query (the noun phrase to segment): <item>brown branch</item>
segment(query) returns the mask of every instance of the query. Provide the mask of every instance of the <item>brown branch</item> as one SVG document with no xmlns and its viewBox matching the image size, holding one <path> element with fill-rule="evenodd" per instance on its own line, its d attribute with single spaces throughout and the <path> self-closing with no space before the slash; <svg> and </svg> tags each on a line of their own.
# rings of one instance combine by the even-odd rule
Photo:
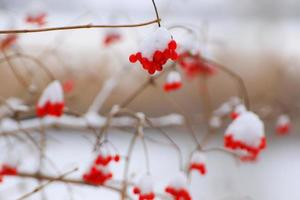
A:
<svg viewBox="0 0 300 200">
<path fill-rule="evenodd" d="M 16 200 L 21 200 L 25 199 L 34 194 L 38 192 L 53 182 L 57 180 L 53 179 L 45 183 L 40 185 L 32 191 L 23 195 L 19 198 Z M 62 178 L 78 170 L 78 168 L 76 168 L 63 174 L 57 177 L 58 179 L 61 178 Z"/>
<path fill-rule="evenodd" d="M 99 186 L 87 183 L 80 179 L 74 179 L 70 178 L 58 177 L 53 176 L 44 174 L 29 173 L 23 172 L 17 172 L 19 173 L 15 176 L 17 177 L 24 178 L 29 178 L 34 179 L 47 181 L 58 182 L 66 183 L 80 185 L 85 185 L 90 186 L 99 187 L 111 190 L 118 192 L 121 190 L 116 187 L 107 185 L 101 185 Z"/>
<path fill-rule="evenodd" d="M 157 20 L 157 23 L 159 27 L 161 27 L 159 14 L 158 11 L 155 1 L 156 0 L 152 0 L 152 4 L 153 4 L 156 16 Z"/>
<path fill-rule="evenodd" d="M 142 23 L 133 24 L 129 24 L 111 25 L 92 25 L 94 24 L 80 25 L 69 26 L 55 27 L 42 28 L 32 29 L 18 29 L 4 30 L 0 30 L 0 34 L 21 33 L 28 33 L 43 32 L 56 31 L 67 30 L 82 29 L 109 28 L 129 28 L 140 27 L 149 25 L 160 22 L 160 20 L 159 18 L 154 20 Z"/>
</svg>

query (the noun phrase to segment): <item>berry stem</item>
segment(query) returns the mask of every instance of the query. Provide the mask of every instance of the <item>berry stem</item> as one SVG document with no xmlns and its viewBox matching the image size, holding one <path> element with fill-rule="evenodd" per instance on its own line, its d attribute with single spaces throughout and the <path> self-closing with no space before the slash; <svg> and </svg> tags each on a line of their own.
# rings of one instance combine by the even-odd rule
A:
<svg viewBox="0 0 300 200">
<path fill-rule="evenodd" d="M 155 1 L 156 0 L 152 0 L 152 4 L 153 4 L 156 16 L 156 19 L 158 20 L 156 20 L 159 27 L 161 27 L 159 14 L 158 11 Z"/>
</svg>

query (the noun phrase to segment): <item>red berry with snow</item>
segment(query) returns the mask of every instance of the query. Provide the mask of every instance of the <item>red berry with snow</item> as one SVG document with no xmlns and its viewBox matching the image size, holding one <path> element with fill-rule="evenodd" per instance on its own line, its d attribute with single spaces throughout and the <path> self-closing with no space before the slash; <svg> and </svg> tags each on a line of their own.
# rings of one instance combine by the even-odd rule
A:
<svg viewBox="0 0 300 200">
<path fill-rule="evenodd" d="M 245 161 L 249 160 L 255 160 L 259 154 L 266 146 L 266 141 L 264 131 L 264 125 L 257 115 L 252 112 L 247 111 L 240 114 L 241 115 L 230 124 L 225 132 L 224 141 L 225 143 L 225 147 L 233 150 L 240 154 L 241 154 L 241 159 Z"/>
<path fill-rule="evenodd" d="M 134 63 L 138 61 L 142 64 L 143 68 L 143 69 L 147 70 L 149 74 L 153 74 L 157 71 L 161 71 L 163 70 L 163 66 L 169 59 L 174 60 L 176 60 L 178 56 L 176 51 L 177 45 L 175 40 L 173 40 L 171 35 L 168 31 L 168 30 L 160 26 L 157 30 L 142 42 L 140 47 L 140 51 L 135 54 L 130 55 L 129 60 L 130 62 Z"/>
<path fill-rule="evenodd" d="M 164 89 L 167 93 L 168 92 L 180 89 L 182 86 L 181 76 L 179 72 L 175 71 L 170 71 L 172 72 L 168 73 L 165 84 L 164 85 Z"/>
<path fill-rule="evenodd" d="M 280 135 L 285 135 L 289 133 L 291 128 L 291 121 L 289 116 L 287 115 L 280 115 L 277 120 L 276 129 L 277 133 Z"/>
<path fill-rule="evenodd" d="M 14 167 L 7 164 L 3 164 L 0 169 L 0 182 L 4 181 L 3 180 L 3 177 L 6 176 L 13 176 L 17 175 L 17 169 Z"/>
<path fill-rule="evenodd" d="M 147 175 L 146 175 L 142 177 L 141 178 L 138 183 L 133 189 L 133 193 L 139 196 L 139 200 L 154 200 L 155 198 L 155 193 L 153 191 L 153 181 L 151 176 Z"/>
<path fill-rule="evenodd" d="M 189 192 L 187 185 L 187 180 L 186 176 L 182 173 L 180 173 L 172 179 L 168 186 L 165 188 L 165 192 L 172 196 L 173 199 L 176 200 L 192 200 L 192 198 Z"/>
<path fill-rule="evenodd" d="M 36 113 L 38 117 L 51 116 L 59 117 L 62 115 L 64 107 L 64 101 L 63 90 L 61 85 L 59 81 L 54 81 L 48 85 L 40 97 L 36 107 Z"/>
<path fill-rule="evenodd" d="M 206 158 L 205 154 L 199 151 L 195 151 L 197 152 L 194 152 L 190 161 L 189 167 L 189 171 L 198 171 L 201 175 L 205 175 L 207 171 L 206 166 Z"/>
</svg>

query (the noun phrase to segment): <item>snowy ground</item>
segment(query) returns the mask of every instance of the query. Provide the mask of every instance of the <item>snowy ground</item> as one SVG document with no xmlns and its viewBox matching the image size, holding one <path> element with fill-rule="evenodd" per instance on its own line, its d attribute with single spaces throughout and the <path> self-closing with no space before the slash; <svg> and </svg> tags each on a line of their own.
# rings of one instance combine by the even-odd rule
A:
<svg viewBox="0 0 300 200">
<path fill-rule="evenodd" d="M 237 163 L 232 157 L 222 153 L 208 153 L 208 174 L 204 177 L 197 174 L 193 174 L 190 186 L 194 199 L 213 200 L 275 200 L 285 200 L 288 194 L 290 200 L 295 200 L 300 198 L 300 193 L 298 188 L 300 175 L 300 160 L 299 156 L 300 148 L 300 136 L 295 130 L 290 136 L 280 137 L 273 135 L 268 139 L 268 148 L 261 156 L 257 163 L 249 164 Z M 81 168 L 79 171 L 69 177 L 79 177 L 88 166 L 93 156 L 91 152 L 91 144 L 89 140 L 81 134 L 73 131 L 67 132 L 49 132 L 49 139 L 47 156 L 56 163 L 61 171 L 67 171 L 77 166 Z M 169 146 L 163 146 L 149 142 L 148 143 L 150 155 L 150 168 L 155 181 L 155 190 L 162 192 L 164 187 L 172 176 L 178 172 L 178 160 L 175 151 Z M 14 178 L 5 178 L 5 184 L 0 184 L 0 199 L 7 200 L 13 199 L 33 189 L 36 182 L 29 180 L 25 181 Z M 118 199 L 118 195 L 108 190 L 86 186 L 72 186 L 73 195 L 74 199 L 96 200 L 97 199 Z M 138 142 L 133 156 L 130 175 L 134 181 L 141 175 L 146 172 L 143 149 L 140 142 Z M 168 129 L 167 131 L 181 147 L 186 159 L 188 154 L 194 146 L 193 142 L 188 135 L 183 134 L 183 130 Z M 8 155 L 16 154 L 22 158 L 22 170 L 34 170 L 33 153 L 31 150 L 25 151 L 25 147 L 16 145 L 14 149 L 10 150 Z M 59 183 L 53 183 L 45 189 L 48 199 L 64 200 L 69 198 L 68 188 L 64 185 Z M 109 137 L 122 153 L 127 146 L 130 138 L 128 133 L 113 130 Z M 122 173 L 122 162 L 112 167 L 118 181 L 121 177 Z M 209 145 L 214 146 L 222 145 L 222 135 L 218 134 Z M 151 134 L 151 137 L 163 139 L 155 132 L 150 130 L 145 134 Z M 41 199 L 40 194 L 35 194 L 30 199 Z M 52 170 L 44 170 L 49 174 Z"/>
</svg>

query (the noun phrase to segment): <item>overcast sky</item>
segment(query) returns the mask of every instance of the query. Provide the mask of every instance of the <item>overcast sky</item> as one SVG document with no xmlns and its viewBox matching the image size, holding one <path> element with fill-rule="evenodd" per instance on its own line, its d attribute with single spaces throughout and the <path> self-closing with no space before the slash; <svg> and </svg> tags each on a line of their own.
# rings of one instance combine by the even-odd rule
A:
<svg viewBox="0 0 300 200">
<path fill-rule="evenodd" d="M 255 18 L 271 20 L 275 20 L 279 18 L 294 17 L 300 17 L 300 0 L 157 0 L 157 3 L 160 10 L 168 10 L 168 14 L 172 15 L 191 16 L 197 16 L 209 18 L 222 18 L 226 17 L 230 18 Z M 0 0 L 0 5 L 2 9 L 8 9 L 14 12 L 22 12 L 30 8 L 33 3 L 43 3 L 47 10 L 72 14 L 88 10 L 99 14 L 104 13 L 119 12 L 126 13 L 132 16 L 135 15 L 139 16 L 148 15 L 153 11 L 151 5 L 151 0 L 73 0 Z"/>
</svg>

